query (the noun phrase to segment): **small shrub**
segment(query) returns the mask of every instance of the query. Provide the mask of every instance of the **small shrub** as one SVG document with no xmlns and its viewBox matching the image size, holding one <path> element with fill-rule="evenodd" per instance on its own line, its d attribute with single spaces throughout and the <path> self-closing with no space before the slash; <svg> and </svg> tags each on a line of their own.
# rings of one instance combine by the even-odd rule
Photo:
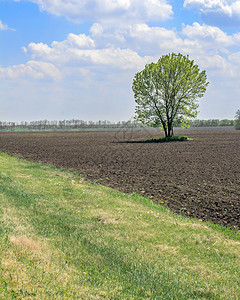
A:
<svg viewBox="0 0 240 300">
<path fill-rule="evenodd" d="M 238 120 L 234 120 L 234 126 L 236 130 L 240 130 L 240 119 L 236 119 Z"/>
<path fill-rule="evenodd" d="M 144 141 L 149 143 L 151 142 L 154 143 L 168 142 L 177 141 L 187 141 L 192 140 L 186 136 L 173 136 L 171 137 L 165 137 L 157 139 L 151 139 Z"/>
<path fill-rule="evenodd" d="M 236 113 L 234 122 L 234 126 L 236 130 L 240 130 L 240 111 L 239 109 Z"/>
</svg>

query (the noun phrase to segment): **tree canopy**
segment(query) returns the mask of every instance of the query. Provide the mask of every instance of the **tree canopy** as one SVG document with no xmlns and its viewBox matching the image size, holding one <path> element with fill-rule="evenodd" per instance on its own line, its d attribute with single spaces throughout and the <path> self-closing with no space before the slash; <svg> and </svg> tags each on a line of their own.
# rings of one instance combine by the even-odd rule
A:
<svg viewBox="0 0 240 300">
<path fill-rule="evenodd" d="M 132 87 L 136 104 L 136 119 L 147 125 L 154 127 L 159 127 L 163 129 L 166 137 L 169 137 L 173 135 L 173 126 L 179 125 L 183 127 L 188 127 L 189 121 L 197 116 L 198 110 L 197 112 L 198 104 L 197 99 L 202 97 L 206 90 L 208 84 L 207 80 L 206 71 L 200 71 L 199 67 L 185 55 L 172 53 L 161 57 L 157 62 L 146 65 L 142 71 L 135 74 Z"/>
</svg>

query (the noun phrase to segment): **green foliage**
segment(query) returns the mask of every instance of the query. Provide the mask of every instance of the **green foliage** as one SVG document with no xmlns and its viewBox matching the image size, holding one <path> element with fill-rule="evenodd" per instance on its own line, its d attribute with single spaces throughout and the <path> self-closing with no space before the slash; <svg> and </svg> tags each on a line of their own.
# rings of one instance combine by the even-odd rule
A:
<svg viewBox="0 0 240 300">
<path fill-rule="evenodd" d="M 156 143 L 160 142 L 158 143 L 164 142 L 179 141 L 186 141 L 193 140 L 191 139 L 186 136 L 172 136 L 170 137 L 165 137 L 157 139 L 153 139 L 155 138 L 144 141 L 146 142 L 151 142 Z"/>
<path fill-rule="evenodd" d="M 236 130 L 240 130 L 240 111 L 239 109 L 236 113 L 235 119 L 234 122 L 234 126 Z"/>
<path fill-rule="evenodd" d="M 188 127 L 191 119 L 196 117 L 198 105 L 196 99 L 201 98 L 204 94 L 208 85 L 206 73 L 205 71 L 200 72 L 198 65 L 194 64 L 194 61 L 189 60 L 188 56 L 178 55 L 172 53 L 161 57 L 157 63 L 153 63 L 146 65 L 142 71 L 135 74 L 132 87 L 134 94 L 135 102 L 137 103 L 136 110 L 136 119 L 147 125 L 154 127 L 162 127 L 166 137 L 173 136 L 173 126 Z"/>
</svg>

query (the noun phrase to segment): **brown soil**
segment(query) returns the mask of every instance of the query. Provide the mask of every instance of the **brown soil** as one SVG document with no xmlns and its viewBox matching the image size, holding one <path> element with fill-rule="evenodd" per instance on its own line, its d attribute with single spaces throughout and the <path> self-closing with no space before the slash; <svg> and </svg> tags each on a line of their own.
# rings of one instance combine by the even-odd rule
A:
<svg viewBox="0 0 240 300">
<path fill-rule="evenodd" d="M 100 183 L 128 193 L 135 191 L 152 199 L 168 207 L 173 211 L 184 215 L 191 216 L 225 225 L 240 230 L 240 131 L 230 130 L 204 130 L 178 131 L 177 135 L 188 135 L 193 141 L 158 143 L 147 143 L 135 142 L 155 137 L 159 137 L 159 133 L 151 131 L 122 131 L 115 132 L 72 132 L 30 133 L 0 133 L 0 150 L 12 154 L 20 154 L 26 159 L 54 165 L 60 168 L 76 170 L 92 180 L 96 180 Z"/>
</svg>

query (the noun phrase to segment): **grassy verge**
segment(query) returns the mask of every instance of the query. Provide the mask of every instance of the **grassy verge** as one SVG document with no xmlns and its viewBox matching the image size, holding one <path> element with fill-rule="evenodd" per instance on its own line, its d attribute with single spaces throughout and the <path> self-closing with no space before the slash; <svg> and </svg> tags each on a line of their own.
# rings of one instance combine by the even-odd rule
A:
<svg viewBox="0 0 240 300">
<path fill-rule="evenodd" d="M 35 299 L 214 299 L 238 299 L 240 295 L 239 283 L 240 234 L 222 227 L 180 217 L 136 194 L 127 195 L 99 185 L 90 184 L 77 174 L 58 170 L 52 167 L 13 158 L 1 153 L 0 158 L 0 270 L 0 299 L 20 298 Z"/>
</svg>

